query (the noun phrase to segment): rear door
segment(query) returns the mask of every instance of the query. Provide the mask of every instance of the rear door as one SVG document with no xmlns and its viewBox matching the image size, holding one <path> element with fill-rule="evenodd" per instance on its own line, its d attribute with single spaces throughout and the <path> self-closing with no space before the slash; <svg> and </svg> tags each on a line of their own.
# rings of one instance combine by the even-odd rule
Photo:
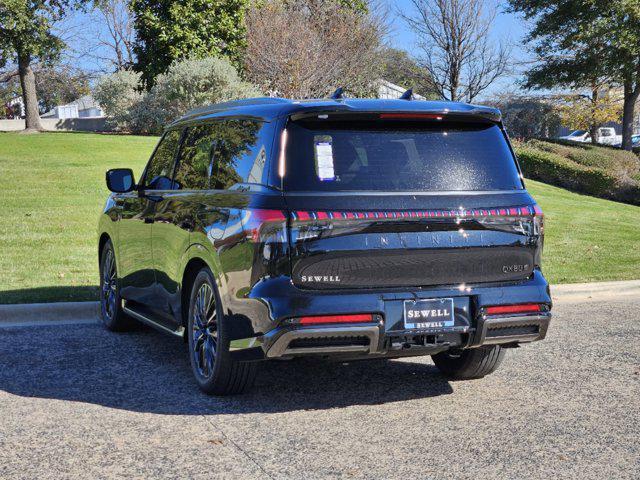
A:
<svg viewBox="0 0 640 480">
<path fill-rule="evenodd" d="M 492 122 L 412 114 L 406 118 L 399 114 L 387 119 L 377 115 L 356 119 L 323 115 L 290 122 L 287 127 L 286 171 L 283 181 L 287 205 L 291 211 L 291 273 L 294 284 L 305 289 L 414 288 L 523 280 L 530 277 L 539 261 L 540 227 L 533 201 L 524 189 L 518 168 L 505 136 L 499 125 Z"/>
<path fill-rule="evenodd" d="M 214 127 L 209 124 L 189 126 L 185 132 L 179 152 L 171 189 L 157 198 L 152 237 L 154 267 L 159 297 L 155 307 L 166 313 L 173 314 L 180 311 L 181 301 L 180 285 L 182 280 L 182 258 L 190 244 L 190 237 L 195 227 L 197 206 L 201 202 L 210 186 L 211 162 L 214 143 Z"/>
</svg>

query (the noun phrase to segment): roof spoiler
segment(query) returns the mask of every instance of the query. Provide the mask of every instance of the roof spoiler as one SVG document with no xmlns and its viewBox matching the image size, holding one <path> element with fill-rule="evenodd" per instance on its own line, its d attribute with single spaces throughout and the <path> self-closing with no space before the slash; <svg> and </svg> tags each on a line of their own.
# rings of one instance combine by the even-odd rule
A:
<svg viewBox="0 0 640 480">
<path fill-rule="evenodd" d="M 411 88 L 407 90 L 399 97 L 399 99 L 404 100 L 413 100 L 413 89 Z"/>
<path fill-rule="evenodd" d="M 345 97 L 343 95 L 344 91 L 342 87 L 338 87 L 333 93 L 330 97 L 330 98 L 335 100 L 342 99 Z"/>
</svg>

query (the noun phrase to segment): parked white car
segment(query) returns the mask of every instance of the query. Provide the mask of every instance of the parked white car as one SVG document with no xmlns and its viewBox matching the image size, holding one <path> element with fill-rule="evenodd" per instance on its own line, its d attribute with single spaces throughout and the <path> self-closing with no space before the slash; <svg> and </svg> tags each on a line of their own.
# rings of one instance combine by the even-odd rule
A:
<svg viewBox="0 0 640 480">
<path fill-rule="evenodd" d="M 633 148 L 640 147 L 640 134 L 637 134 L 632 136 L 632 146 Z M 615 143 L 614 146 L 622 148 L 622 141 Z"/>
<path fill-rule="evenodd" d="M 597 142 L 600 144 L 611 145 L 621 144 L 622 140 L 622 136 L 616 134 L 614 127 L 600 127 L 598 130 L 598 138 Z M 591 142 L 591 137 L 588 131 L 584 130 L 575 130 L 570 135 L 558 137 L 561 138 L 559 139 L 585 143 Z"/>
</svg>

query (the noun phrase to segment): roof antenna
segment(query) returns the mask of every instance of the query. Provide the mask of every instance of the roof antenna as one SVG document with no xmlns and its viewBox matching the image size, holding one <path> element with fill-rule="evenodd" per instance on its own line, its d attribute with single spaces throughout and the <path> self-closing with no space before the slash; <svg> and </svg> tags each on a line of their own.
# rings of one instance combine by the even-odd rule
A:
<svg viewBox="0 0 640 480">
<path fill-rule="evenodd" d="M 331 96 L 330 98 L 333 99 L 342 99 L 343 97 L 343 89 L 342 87 L 338 87 Z"/>
<path fill-rule="evenodd" d="M 404 100 L 413 100 L 413 89 L 411 88 L 407 90 L 399 97 L 399 99 Z"/>
</svg>

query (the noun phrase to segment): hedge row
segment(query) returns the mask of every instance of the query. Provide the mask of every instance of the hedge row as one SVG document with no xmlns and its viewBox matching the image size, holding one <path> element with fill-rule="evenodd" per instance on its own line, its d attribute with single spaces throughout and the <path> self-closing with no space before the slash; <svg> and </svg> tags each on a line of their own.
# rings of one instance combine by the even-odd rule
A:
<svg viewBox="0 0 640 480">
<path fill-rule="evenodd" d="M 557 154 L 570 159 L 577 163 L 586 166 L 591 166 L 615 171 L 617 176 L 625 176 L 632 177 L 640 173 L 640 161 L 634 153 L 610 146 L 600 145 L 595 146 L 589 143 L 580 144 L 582 143 L 558 140 L 531 140 L 526 143 L 527 146 Z"/>
<path fill-rule="evenodd" d="M 632 204 L 640 205 L 640 182 L 632 178 L 618 176 L 611 171 L 592 166 L 586 166 L 558 154 L 536 148 L 528 143 L 516 147 L 516 152 L 525 177 L 562 187 L 573 191 Z"/>
</svg>

